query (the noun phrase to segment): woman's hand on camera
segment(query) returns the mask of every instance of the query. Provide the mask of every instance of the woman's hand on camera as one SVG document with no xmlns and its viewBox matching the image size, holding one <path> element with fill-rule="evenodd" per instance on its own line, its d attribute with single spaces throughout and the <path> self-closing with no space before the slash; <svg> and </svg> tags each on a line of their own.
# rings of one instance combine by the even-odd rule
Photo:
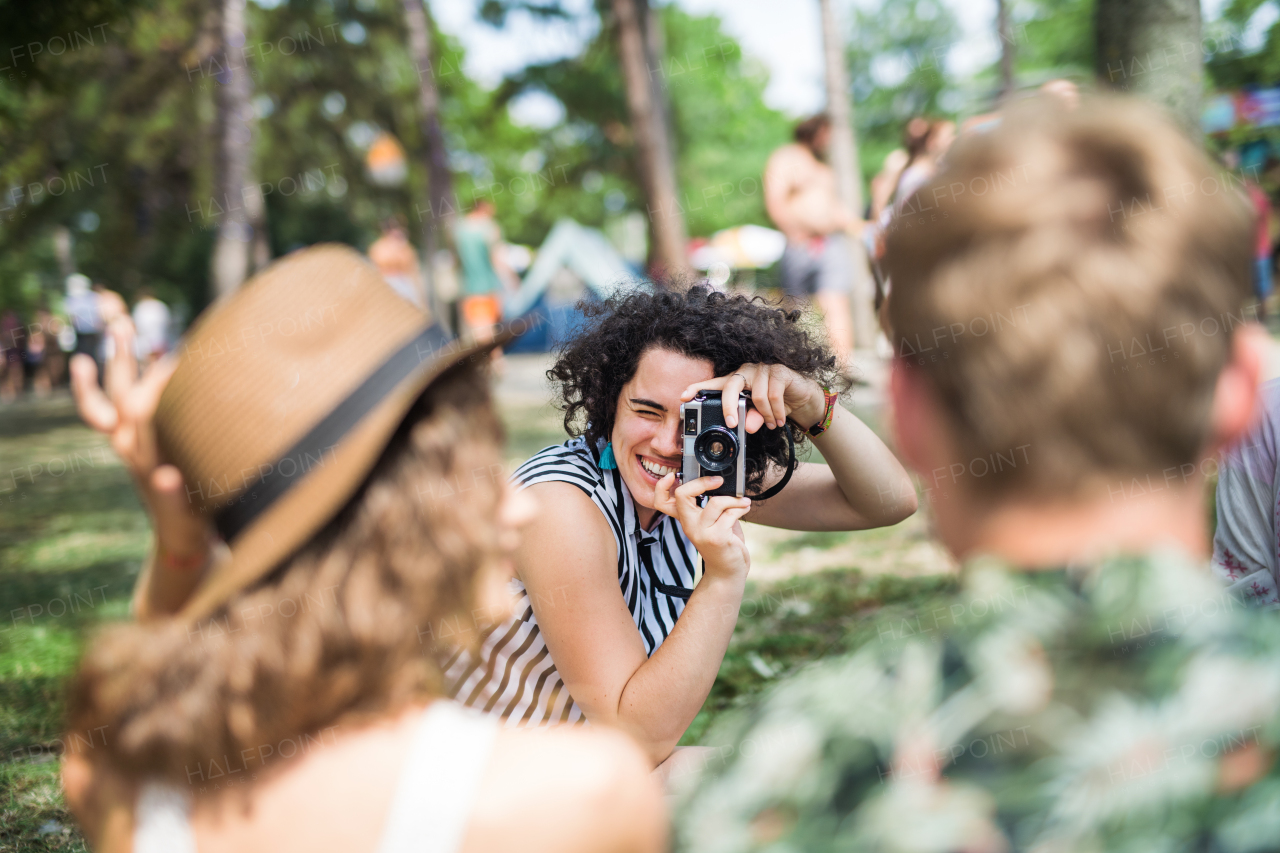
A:
<svg viewBox="0 0 1280 853">
<path fill-rule="evenodd" d="M 174 466 L 159 462 L 153 422 L 158 400 L 177 363 L 172 359 L 161 359 L 139 376 L 134 355 L 134 334 L 132 324 L 126 317 L 113 321 L 108 331 L 115 349 L 105 368 L 104 389 L 97 386 L 98 369 L 93 359 L 85 355 L 75 355 L 70 364 L 72 390 L 80 416 L 89 426 L 108 437 L 113 448 L 128 469 L 151 516 L 155 530 L 158 562 L 166 568 L 201 568 L 211 551 L 212 535 L 208 521 L 192 513 L 181 472 Z"/>
<path fill-rule="evenodd" d="M 781 427 L 789 417 L 803 428 L 810 427 L 822 418 L 825 410 L 824 391 L 812 380 L 781 364 L 744 364 L 731 374 L 691 385 L 680 395 L 683 401 L 691 401 L 699 390 L 721 390 L 726 425 L 731 429 L 737 427 L 737 404 L 740 393 L 745 389 L 751 392 L 752 408 L 747 411 L 745 428 L 748 433 L 754 433 L 763 425 L 772 429 Z"/>
<path fill-rule="evenodd" d="M 751 509 L 751 499 L 728 496 L 711 496 L 701 508 L 696 499 L 709 490 L 719 487 L 724 480 L 719 476 L 703 477 L 676 487 L 676 474 L 665 475 L 657 484 L 655 490 L 655 510 L 678 519 L 683 529 L 704 560 L 707 574 L 735 580 L 744 580 L 750 567 L 750 558 L 740 521 Z"/>
</svg>

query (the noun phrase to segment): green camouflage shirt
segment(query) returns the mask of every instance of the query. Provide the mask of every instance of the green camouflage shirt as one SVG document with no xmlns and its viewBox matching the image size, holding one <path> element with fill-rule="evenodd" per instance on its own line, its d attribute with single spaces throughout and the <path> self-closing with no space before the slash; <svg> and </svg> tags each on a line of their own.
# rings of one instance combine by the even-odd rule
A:
<svg viewBox="0 0 1280 853">
<path fill-rule="evenodd" d="M 684 792 L 676 829 L 679 848 L 694 853 L 729 851 L 1044 851 L 1247 851 L 1280 849 L 1280 769 L 1272 765 L 1280 735 L 1280 621 L 1235 599 L 1203 568 L 1177 552 L 1157 552 L 1145 557 L 1116 558 L 1082 570 L 1019 572 L 988 558 L 965 565 L 963 589 L 947 606 L 878 625 L 879 638 L 849 656 L 816 664 L 777 686 L 753 706 L 725 717 L 704 741 L 719 749 L 701 778 Z"/>
</svg>

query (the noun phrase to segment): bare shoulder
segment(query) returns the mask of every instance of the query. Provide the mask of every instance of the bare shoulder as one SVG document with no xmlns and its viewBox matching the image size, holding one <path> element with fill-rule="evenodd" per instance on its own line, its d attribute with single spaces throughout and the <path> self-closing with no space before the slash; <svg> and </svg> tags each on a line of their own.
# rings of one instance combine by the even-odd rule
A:
<svg viewBox="0 0 1280 853">
<path fill-rule="evenodd" d="M 576 550 L 596 544 L 606 547 L 611 551 L 616 547 L 608 520 L 602 511 L 582 489 L 569 482 L 550 481 L 535 484 L 527 488 L 527 492 L 537 503 L 538 509 L 534 520 L 523 532 L 520 551 L 524 554 L 546 553 L 570 545 Z"/>
<path fill-rule="evenodd" d="M 485 774 L 463 853 L 519 847 L 529 853 L 587 853 L 591 851 L 617 851 L 623 853 L 658 853 L 667 847 L 667 816 L 660 786 L 640 749 L 623 734 L 606 728 L 561 727 L 545 729 L 503 729 Z"/>
<path fill-rule="evenodd" d="M 104 853 L 130 850 L 133 831 L 133 811 L 136 787 L 104 764 L 91 762 L 81 755 L 72 753 L 64 757 L 61 770 L 62 783 L 67 804 L 93 848 Z"/>
<path fill-rule="evenodd" d="M 795 143 L 789 143 L 775 150 L 768 159 L 766 165 L 766 173 L 780 175 L 791 172 L 804 166 L 811 157 L 803 147 Z"/>
<path fill-rule="evenodd" d="M 539 482 L 525 487 L 526 492 L 539 502 L 540 515 L 545 515 L 549 509 L 554 513 L 559 512 L 562 508 L 571 511 L 583 512 L 593 510 L 600 514 L 591 497 L 580 487 L 570 482 L 556 480 Z"/>
<path fill-rule="evenodd" d="M 882 171 L 885 172 L 897 173 L 904 169 L 908 163 L 910 158 L 908 153 L 903 148 L 894 148 L 885 158 L 882 165 Z"/>
</svg>

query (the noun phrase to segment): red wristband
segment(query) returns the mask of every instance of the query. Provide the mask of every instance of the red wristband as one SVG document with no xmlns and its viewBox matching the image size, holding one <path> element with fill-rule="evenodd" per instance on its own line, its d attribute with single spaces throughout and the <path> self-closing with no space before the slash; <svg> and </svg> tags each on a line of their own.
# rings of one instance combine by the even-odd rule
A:
<svg viewBox="0 0 1280 853">
<path fill-rule="evenodd" d="M 162 552 L 158 552 L 158 559 L 163 568 L 174 571 L 189 572 L 202 568 L 208 561 L 209 553 L 199 553 L 184 557 L 175 556 Z"/>
<path fill-rule="evenodd" d="M 830 426 L 832 422 L 835 408 L 839 394 L 831 391 L 827 387 L 822 386 L 824 397 L 824 413 L 821 419 L 814 425 L 805 431 L 811 437 L 817 437 L 827 430 Z"/>
</svg>

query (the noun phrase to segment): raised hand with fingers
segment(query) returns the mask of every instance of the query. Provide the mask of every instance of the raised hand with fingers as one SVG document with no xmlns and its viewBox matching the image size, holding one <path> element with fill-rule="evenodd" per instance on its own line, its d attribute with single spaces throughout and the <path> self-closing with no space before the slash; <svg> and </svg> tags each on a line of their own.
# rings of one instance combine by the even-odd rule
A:
<svg viewBox="0 0 1280 853">
<path fill-rule="evenodd" d="M 790 418 L 806 430 L 822 419 L 825 408 L 824 390 L 815 382 L 780 364 L 744 364 L 732 373 L 689 386 L 682 394 L 682 401 L 691 401 L 699 390 L 718 390 L 722 392 L 725 422 L 728 427 L 735 428 L 737 424 L 737 401 L 741 392 L 750 390 L 752 406 L 747 412 L 746 431 L 753 434 L 763 426 L 773 429 L 781 427 Z"/>
<path fill-rule="evenodd" d="M 161 359 L 139 377 L 134 352 L 134 329 L 128 316 L 115 319 L 107 330 L 115 350 L 106 365 L 103 388 L 98 387 L 98 367 L 92 358 L 83 354 L 73 357 L 70 367 L 72 390 L 80 416 L 91 427 L 109 437 L 112 447 L 129 471 L 151 517 L 156 538 L 155 554 L 149 577 L 134 605 L 139 619 L 176 612 L 197 585 L 210 558 L 215 538 L 209 521 L 192 513 L 181 471 L 161 461 L 157 448 L 153 420 L 159 398 L 177 363 L 171 358 Z"/>
<path fill-rule="evenodd" d="M 698 497 L 724 482 L 720 476 L 704 477 L 676 486 L 676 474 L 665 475 L 657 484 L 655 491 L 655 508 L 660 512 L 678 519 L 685 533 L 703 558 L 706 577 L 718 577 L 740 581 L 745 580 L 750 567 L 750 558 L 740 521 L 751 509 L 751 499 L 726 496 L 710 497 L 703 506 L 698 506 Z"/>
</svg>

